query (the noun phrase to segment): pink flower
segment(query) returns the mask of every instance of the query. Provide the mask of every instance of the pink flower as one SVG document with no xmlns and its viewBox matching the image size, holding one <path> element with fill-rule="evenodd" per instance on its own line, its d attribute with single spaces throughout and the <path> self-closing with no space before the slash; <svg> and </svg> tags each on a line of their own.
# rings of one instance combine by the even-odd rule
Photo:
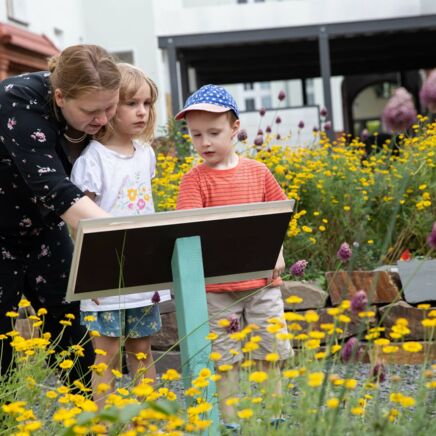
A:
<svg viewBox="0 0 436 436">
<path fill-rule="evenodd" d="M 420 99 L 422 104 L 427 107 L 432 112 L 436 112 L 436 69 L 431 72 L 425 80 L 420 91 Z"/>
<path fill-rule="evenodd" d="M 237 137 L 238 141 L 242 141 L 240 142 L 247 140 L 248 137 L 247 132 L 245 129 L 241 129 L 238 133 Z"/>
<path fill-rule="evenodd" d="M 344 242 L 345 243 L 342 243 L 337 253 L 337 257 L 343 262 L 345 263 L 346 262 L 352 257 L 352 251 L 348 243 Z"/>
<path fill-rule="evenodd" d="M 144 200 L 144 198 L 143 200 L 142 198 L 138 200 L 137 204 L 138 208 L 142 210 L 142 208 L 143 210 L 146 204 Z"/>
<path fill-rule="evenodd" d="M 286 97 L 286 94 L 284 90 L 281 90 L 278 95 L 278 97 L 279 101 L 283 101 Z"/>
<path fill-rule="evenodd" d="M 361 345 L 356 337 L 351 337 L 344 345 L 341 351 L 341 357 L 343 362 L 346 363 L 353 361 L 353 362 L 358 361 L 361 353 Z"/>
<path fill-rule="evenodd" d="M 9 130 L 13 130 L 14 127 L 17 123 L 14 117 L 8 119 L 7 126 Z"/>
<path fill-rule="evenodd" d="M 412 95 L 404 88 L 401 87 L 395 90 L 394 95 L 390 98 L 383 111 L 383 121 L 387 129 L 392 132 L 401 132 L 408 129 L 415 121 L 417 116 L 417 112 L 415 108 Z"/>
<path fill-rule="evenodd" d="M 265 115 L 266 111 L 265 107 L 261 107 L 259 111 L 259 115 L 263 117 Z"/>
<path fill-rule="evenodd" d="M 304 121 L 302 119 L 298 124 L 298 128 L 301 129 L 303 129 L 305 125 Z"/>
<path fill-rule="evenodd" d="M 255 137 L 254 144 L 257 146 L 262 146 L 263 142 L 264 142 L 263 137 L 264 136 L 259 135 Z"/>
<path fill-rule="evenodd" d="M 354 313 L 358 313 L 363 311 L 366 309 L 368 302 L 367 295 L 365 291 L 363 290 L 358 290 L 354 295 L 351 301 L 351 311 Z"/>
<path fill-rule="evenodd" d="M 374 379 L 376 383 L 383 383 L 386 379 L 387 372 L 385 367 L 383 363 L 382 362 L 378 362 L 372 367 L 370 377 Z"/>
<path fill-rule="evenodd" d="M 324 118 L 327 117 L 328 113 L 327 109 L 324 106 L 320 111 L 320 116 Z"/>
<path fill-rule="evenodd" d="M 436 221 L 433 225 L 432 231 L 431 232 L 428 236 L 427 241 L 428 244 L 431 248 L 436 249 Z"/>
<path fill-rule="evenodd" d="M 290 273 L 295 276 L 299 277 L 303 276 L 308 263 L 306 260 L 299 260 L 293 264 L 290 268 Z"/>
<path fill-rule="evenodd" d="M 159 292 L 156 291 L 153 295 L 151 300 L 153 304 L 158 304 L 160 301 L 161 300 Z"/>
<path fill-rule="evenodd" d="M 231 314 L 229 318 L 230 323 L 227 328 L 227 331 L 229 334 L 237 332 L 240 330 L 240 326 L 239 319 L 236 315 L 237 314 Z"/>
<path fill-rule="evenodd" d="M 32 139 L 37 140 L 37 141 L 43 143 L 41 142 L 46 142 L 46 135 L 42 132 L 39 130 L 38 130 L 34 132 L 33 133 L 31 136 Z"/>
</svg>

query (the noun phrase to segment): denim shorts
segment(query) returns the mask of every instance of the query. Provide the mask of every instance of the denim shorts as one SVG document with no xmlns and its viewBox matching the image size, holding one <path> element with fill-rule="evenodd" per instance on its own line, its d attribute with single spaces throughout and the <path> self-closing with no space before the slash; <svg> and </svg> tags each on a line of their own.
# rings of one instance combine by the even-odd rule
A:
<svg viewBox="0 0 436 436">
<path fill-rule="evenodd" d="M 158 304 L 151 305 L 137 308 L 107 311 L 81 311 L 81 324 L 86 326 L 90 330 L 98 331 L 103 336 L 113 337 L 138 338 L 151 336 L 159 332 L 161 328 L 161 319 Z M 94 318 L 91 322 L 84 319 L 90 316 Z"/>
</svg>

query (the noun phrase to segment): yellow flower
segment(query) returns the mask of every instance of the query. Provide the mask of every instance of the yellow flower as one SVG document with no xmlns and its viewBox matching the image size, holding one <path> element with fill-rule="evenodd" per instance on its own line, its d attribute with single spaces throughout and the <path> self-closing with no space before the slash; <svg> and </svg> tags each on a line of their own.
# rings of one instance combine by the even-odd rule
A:
<svg viewBox="0 0 436 436">
<path fill-rule="evenodd" d="M 351 209 L 351 207 L 347 205 L 343 207 L 343 210 L 346 211 L 350 211 Z"/>
<path fill-rule="evenodd" d="M 218 370 L 222 372 L 227 372 L 233 369 L 233 365 L 228 364 L 225 364 L 218 366 Z"/>
<path fill-rule="evenodd" d="M 96 321 L 96 317 L 95 317 L 91 315 L 88 315 L 83 318 L 85 320 L 83 321 L 90 322 Z"/>
<path fill-rule="evenodd" d="M 122 378 L 122 373 L 119 371 L 115 369 L 112 369 L 111 371 L 113 375 L 117 378 Z"/>
<path fill-rule="evenodd" d="M 261 383 L 265 382 L 268 378 L 268 374 L 266 372 L 262 371 L 255 371 L 251 373 L 249 377 L 249 381 L 257 383 Z"/>
<path fill-rule="evenodd" d="M 303 298 L 300 297 L 295 295 L 292 295 L 287 298 L 286 299 L 286 303 L 291 304 L 297 304 L 303 302 Z"/>
<path fill-rule="evenodd" d="M 240 419 L 248 419 L 252 417 L 253 415 L 253 410 L 251 409 L 243 409 L 239 411 L 238 410 L 237 414 Z"/>
<path fill-rule="evenodd" d="M 101 335 L 98 331 L 94 330 L 93 330 L 89 332 L 90 336 L 93 337 L 100 337 Z"/>
<path fill-rule="evenodd" d="M 345 388 L 349 389 L 351 390 L 356 388 L 357 384 L 357 380 L 353 379 L 346 379 L 345 382 Z"/>
<path fill-rule="evenodd" d="M 41 308 L 37 311 L 37 315 L 39 316 L 43 316 L 47 314 L 47 310 L 45 308 Z"/>
<path fill-rule="evenodd" d="M 22 298 L 18 304 L 18 307 L 21 308 L 29 307 L 31 305 L 30 301 L 29 301 L 26 299 Z"/>
<path fill-rule="evenodd" d="M 65 360 L 59 364 L 59 367 L 65 370 L 65 369 L 69 369 L 72 368 L 73 364 L 73 361 L 68 359 L 66 360 Z"/>
<path fill-rule="evenodd" d="M 317 387 L 321 386 L 323 382 L 325 377 L 324 373 L 320 372 L 316 372 L 308 374 L 308 385 L 312 387 Z"/>
<path fill-rule="evenodd" d="M 399 403 L 400 403 L 402 407 L 408 408 L 409 407 L 413 407 L 416 403 L 415 399 L 409 396 L 401 396 Z"/>
<path fill-rule="evenodd" d="M 136 359 L 139 360 L 146 360 L 147 358 L 147 354 L 142 352 L 139 352 L 135 354 Z"/>
<path fill-rule="evenodd" d="M 220 319 L 220 321 L 219 319 L 217 323 L 218 325 L 219 326 L 225 328 L 229 326 L 230 324 L 230 320 L 226 319 Z"/>
<path fill-rule="evenodd" d="M 67 313 L 65 316 L 66 318 L 70 320 L 74 320 L 75 319 L 75 315 L 70 313 Z"/>
<path fill-rule="evenodd" d="M 300 372 L 301 371 L 293 369 L 295 370 L 287 370 L 283 372 L 283 376 L 290 379 L 298 377 L 300 374 Z"/>
<path fill-rule="evenodd" d="M 54 391 L 50 391 L 52 390 L 46 392 L 46 397 L 50 399 L 54 399 L 57 398 L 58 394 Z"/>
<path fill-rule="evenodd" d="M 131 201 L 135 201 L 136 198 L 138 194 L 138 191 L 139 190 L 131 188 L 133 189 L 128 189 L 127 194 L 127 195 L 130 200 Z"/>
<path fill-rule="evenodd" d="M 17 318 L 19 316 L 18 312 L 12 311 L 8 311 L 7 313 L 6 311 L 6 316 L 12 318 Z"/>
<path fill-rule="evenodd" d="M 311 323 L 316 322 L 319 320 L 319 316 L 315 311 L 311 310 L 310 310 L 305 313 L 305 318 L 306 322 Z"/>
<path fill-rule="evenodd" d="M 423 346 L 418 342 L 406 342 L 402 344 L 402 348 L 406 351 L 411 352 L 418 352 L 422 350 Z"/>
<path fill-rule="evenodd" d="M 336 409 L 339 405 L 339 399 L 337 398 L 331 398 L 327 400 L 326 404 L 329 409 Z"/>
<path fill-rule="evenodd" d="M 109 384 L 105 383 L 100 383 L 97 387 L 97 393 L 104 393 L 108 392 L 111 388 L 111 386 Z"/>
<path fill-rule="evenodd" d="M 211 370 L 208 368 L 204 368 L 200 370 L 199 375 L 199 376 L 203 378 L 207 378 L 210 377 L 211 373 Z"/>
<path fill-rule="evenodd" d="M 271 362 L 275 362 L 279 360 L 280 359 L 280 355 L 277 353 L 269 353 L 265 356 L 265 360 Z"/>
<path fill-rule="evenodd" d="M 427 310 L 431 308 L 431 305 L 427 303 L 425 304 L 419 304 L 418 303 L 417 308 L 423 310 Z"/>
<path fill-rule="evenodd" d="M 177 371 L 174 369 L 169 369 L 162 375 L 162 379 L 165 380 L 171 381 L 178 380 L 181 378 L 181 374 Z"/>
<path fill-rule="evenodd" d="M 225 404 L 228 406 L 233 406 L 239 403 L 240 399 L 237 397 L 233 397 L 226 399 Z"/>
<path fill-rule="evenodd" d="M 204 338 L 207 340 L 213 341 L 217 339 L 218 338 L 218 334 L 214 333 L 215 332 L 211 332 Z"/>
<path fill-rule="evenodd" d="M 100 355 L 106 356 L 107 354 L 108 353 L 104 350 L 97 348 L 94 349 L 95 354 Z"/>
<path fill-rule="evenodd" d="M 351 407 L 351 412 L 353 415 L 360 416 L 364 414 L 364 408 L 362 407 L 353 407 L 352 409 Z"/>
<path fill-rule="evenodd" d="M 215 361 L 221 360 L 222 356 L 220 353 L 216 352 L 211 352 L 209 356 L 210 360 Z"/>
</svg>

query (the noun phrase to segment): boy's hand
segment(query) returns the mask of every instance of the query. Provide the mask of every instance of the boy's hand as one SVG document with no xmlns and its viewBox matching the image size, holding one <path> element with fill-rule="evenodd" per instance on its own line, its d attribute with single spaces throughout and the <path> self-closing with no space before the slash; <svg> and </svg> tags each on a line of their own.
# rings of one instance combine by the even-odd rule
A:
<svg viewBox="0 0 436 436">
<path fill-rule="evenodd" d="M 285 269 L 285 263 L 283 255 L 283 247 L 282 247 L 274 269 L 272 275 L 272 280 L 274 280 L 280 277 L 281 273 L 283 273 Z"/>
<path fill-rule="evenodd" d="M 92 299 L 92 300 L 95 304 L 99 305 L 100 303 L 98 299 Z"/>
</svg>

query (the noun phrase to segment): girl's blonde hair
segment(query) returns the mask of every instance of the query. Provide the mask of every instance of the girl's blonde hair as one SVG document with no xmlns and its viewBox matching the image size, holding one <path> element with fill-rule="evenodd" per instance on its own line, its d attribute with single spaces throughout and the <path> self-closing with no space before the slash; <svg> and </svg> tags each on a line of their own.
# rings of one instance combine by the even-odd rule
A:
<svg viewBox="0 0 436 436">
<path fill-rule="evenodd" d="M 77 98 L 82 94 L 90 91 L 101 90 L 114 90 L 118 89 L 120 85 L 121 75 L 113 58 L 102 47 L 95 45 L 76 45 L 65 48 L 60 54 L 49 59 L 48 63 L 49 67 L 51 84 L 53 89 L 59 89 L 62 93 L 63 97 L 73 99 Z"/>
<path fill-rule="evenodd" d="M 153 139 L 157 116 L 155 106 L 158 96 L 158 90 L 154 81 L 150 78 L 140 69 L 128 63 L 119 63 L 117 65 L 121 74 L 121 78 L 119 98 L 119 104 L 124 104 L 133 97 L 142 86 L 148 85 L 150 89 L 150 107 L 148 119 L 144 130 L 133 139 L 138 139 L 143 142 L 149 142 Z M 96 139 L 104 143 L 112 136 L 116 126 L 116 116 L 103 127 L 96 135 Z"/>
</svg>

